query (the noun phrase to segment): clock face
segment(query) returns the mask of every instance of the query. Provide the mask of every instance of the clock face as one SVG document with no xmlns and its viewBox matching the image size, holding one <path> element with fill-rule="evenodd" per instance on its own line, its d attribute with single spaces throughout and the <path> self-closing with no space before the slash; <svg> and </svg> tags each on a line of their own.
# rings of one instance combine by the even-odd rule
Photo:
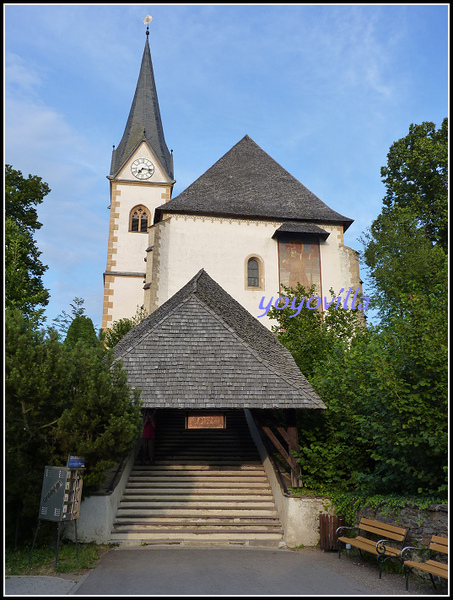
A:
<svg viewBox="0 0 453 600">
<path fill-rule="evenodd" d="M 131 169 L 133 175 L 137 178 L 142 180 L 150 178 L 154 172 L 154 167 L 153 163 L 149 160 L 144 158 L 140 158 L 135 160 L 132 164 Z"/>
</svg>

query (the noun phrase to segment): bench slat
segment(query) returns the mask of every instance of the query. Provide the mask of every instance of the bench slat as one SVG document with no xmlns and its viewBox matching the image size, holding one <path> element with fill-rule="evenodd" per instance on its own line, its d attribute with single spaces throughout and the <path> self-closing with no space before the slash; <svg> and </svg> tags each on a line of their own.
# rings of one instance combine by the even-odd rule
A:
<svg viewBox="0 0 453 600">
<path fill-rule="evenodd" d="M 444 578 L 448 579 L 448 565 L 441 563 L 436 562 L 438 561 L 429 560 L 425 563 L 421 563 L 416 561 L 409 560 L 404 562 L 404 566 L 405 565 L 411 568 L 415 568 Z"/>
<path fill-rule="evenodd" d="M 447 554 L 448 554 L 448 537 L 444 536 L 437 536 L 433 535 L 430 542 L 429 549 L 437 552 L 441 552 Z"/>
<path fill-rule="evenodd" d="M 389 538 L 395 541 L 402 542 L 405 538 L 405 534 L 401 535 L 402 534 L 396 534 L 393 532 L 387 530 L 379 529 L 366 525 L 360 525 L 360 529 L 384 538 Z"/>
<path fill-rule="evenodd" d="M 365 518 L 362 518 L 359 524 L 359 529 L 364 530 L 382 537 L 387 537 L 392 539 L 396 541 L 402 542 L 405 538 L 408 529 L 390 525 L 369 519 Z"/>
<path fill-rule="evenodd" d="M 361 520 L 364 524 L 376 526 L 376 527 L 395 532 L 403 535 L 407 532 L 407 528 L 402 527 L 370 519 L 363 517 Z"/>
<path fill-rule="evenodd" d="M 376 541 L 361 537 L 362 536 L 358 536 L 354 538 L 341 537 L 337 540 L 339 541 L 350 544 L 350 545 L 372 553 L 376 555 L 380 554 L 376 549 Z M 385 556 L 399 556 L 402 550 L 386 546 Z"/>
<path fill-rule="evenodd" d="M 444 545 L 448 547 L 448 536 L 440 536 L 432 535 L 431 541 Z"/>
</svg>

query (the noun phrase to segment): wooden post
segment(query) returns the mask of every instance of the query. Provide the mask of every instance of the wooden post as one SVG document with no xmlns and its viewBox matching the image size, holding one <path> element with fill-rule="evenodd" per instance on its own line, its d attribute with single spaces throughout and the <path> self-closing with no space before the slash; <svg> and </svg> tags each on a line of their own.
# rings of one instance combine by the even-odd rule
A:
<svg viewBox="0 0 453 600">
<path fill-rule="evenodd" d="M 291 474 L 291 485 L 294 487 L 302 487 L 303 483 L 300 476 L 301 474 L 300 465 L 297 463 L 297 459 L 293 456 L 292 452 L 299 453 L 299 444 L 297 427 L 296 414 L 295 409 L 290 409 L 288 412 L 288 427 L 287 431 L 288 437 L 288 446 L 289 452 L 293 460 Z"/>
</svg>

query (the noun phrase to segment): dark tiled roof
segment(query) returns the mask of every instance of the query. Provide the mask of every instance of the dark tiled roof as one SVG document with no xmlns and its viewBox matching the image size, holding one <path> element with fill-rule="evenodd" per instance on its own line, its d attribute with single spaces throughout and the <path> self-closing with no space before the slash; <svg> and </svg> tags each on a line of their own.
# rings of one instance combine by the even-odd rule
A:
<svg viewBox="0 0 453 600">
<path fill-rule="evenodd" d="M 323 409 L 325 405 L 301 372 L 290 354 L 273 334 L 216 283 L 205 271 L 201 271 L 165 303 L 122 338 L 114 349 L 116 358 L 122 361 L 127 372 L 130 385 L 142 390 L 141 398 L 147 406 L 166 408 L 294 408 Z"/>
<path fill-rule="evenodd" d="M 258 146 L 247 134 L 242 140 L 238 143 L 183 192 L 165 204 L 156 208 L 156 220 L 160 220 L 163 212 L 179 212 L 197 214 L 205 214 L 285 220 L 295 220 L 342 223 L 346 230 L 353 221 L 331 209 Z"/>
<path fill-rule="evenodd" d="M 325 239 L 331 234 L 313 223 L 309 223 L 301 221 L 286 221 L 274 232 L 273 237 L 277 236 L 280 234 L 295 234 L 293 233 L 302 234 L 310 234 L 318 236 Z"/>
<path fill-rule="evenodd" d="M 162 168 L 171 179 L 173 179 L 173 158 L 166 145 L 161 118 L 148 39 L 147 36 L 137 85 L 130 112 L 123 136 L 117 148 L 113 150 L 112 156 L 110 176 L 115 177 L 141 142 L 145 141 L 155 154 Z"/>
</svg>

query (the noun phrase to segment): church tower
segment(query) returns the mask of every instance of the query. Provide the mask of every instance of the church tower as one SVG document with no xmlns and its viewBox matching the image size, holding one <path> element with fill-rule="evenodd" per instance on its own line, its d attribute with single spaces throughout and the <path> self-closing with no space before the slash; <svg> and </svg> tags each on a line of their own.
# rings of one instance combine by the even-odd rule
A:
<svg viewBox="0 0 453 600">
<path fill-rule="evenodd" d="M 159 107 L 149 44 L 149 28 L 147 28 L 145 46 L 135 93 L 123 136 L 117 148 L 113 149 L 109 178 L 110 184 L 110 218 L 106 269 L 104 273 L 104 297 L 102 327 L 106 329 L 119 319 L 134 317 L 143 303 L 146 267 L 145 260 L 148 243 L 148 229 L 151 225 L 155 208 L 170 200 L 174 183 L 173 158 L 166 145 Z"/>
</svg>

